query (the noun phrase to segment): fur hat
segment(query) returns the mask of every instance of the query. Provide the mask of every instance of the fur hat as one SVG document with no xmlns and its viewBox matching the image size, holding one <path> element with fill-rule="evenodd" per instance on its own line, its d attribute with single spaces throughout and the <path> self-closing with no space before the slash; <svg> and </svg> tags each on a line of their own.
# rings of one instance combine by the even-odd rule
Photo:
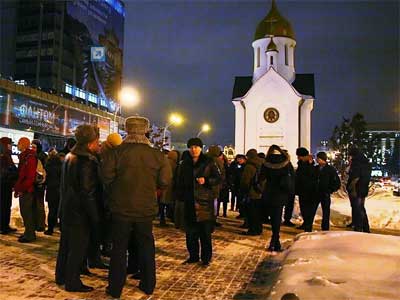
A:
<svg viewBox="0 0 400 300">
<path fill-rule="evenodd" d="M 257 150 L 255 149 L 251 149 L 247 151 L 246 156 L 248 158 L 256 158 L 257 156 Z"/>
<path fill-rule="evenodd" d="M 327 161 L 327 156 L 326 152 L 321 152 L 323 151 L 317 153 L 317 158 L 318 158 L 324 161 Z"/>
<path fill-rule="evenodd" d="M 305 148 L 303 147 L 299 147 L 301 148 L 297 148 L 296 153 L 296 155 L 302 157 L 307 156 L 309 155 L 309 151 Z"/>
<path fill-rule="evenodd" d="M 115 147 L 119 146 L 122 142 L 123 141 L 121 135 L 117 133 L 112 133 L 108 135 L 106 141 L 112 146 L 110 147 Z"/>
<path fill-rule="evenodd" d="M 30 146 L 30 140 L 26 137 L 21 137 L 18 142 L 18 144 L 22 146 L 23 148 L 28 149 Z"/>
<path fill-rule="evenodd" d="M 199 146 L 201 148 L 203 147 L 203 143 L 200 138 L 195 137 L 197 138 L 192 138 L 188 140 L 187 144 L 187 148 L 190 148 L 192 146 Z"/>
<path fill-rule="evenodd" d="M 130 134 L 144 135 L 149 131 L 150 127 L 150 122 L 147 118 L 139 116 L 131 116 L 133 117 L 128 117 L 125 122 L 125 128 L 127 133 Z"/>
<path fill-rule="evenodd" d="M 78 145 L 79 144 L 87 144 L 99 138 L 99 128 L 92 125 L 87 124 L 83 124 L 78 126 L 75 131 L 75 137 Z"/>
</svg>

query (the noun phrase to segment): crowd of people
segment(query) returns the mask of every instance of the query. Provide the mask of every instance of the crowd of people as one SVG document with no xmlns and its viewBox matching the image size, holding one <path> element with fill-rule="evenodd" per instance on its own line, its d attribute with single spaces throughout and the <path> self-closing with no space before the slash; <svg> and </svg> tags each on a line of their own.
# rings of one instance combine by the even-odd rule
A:
<svg viewBox="0 0 400 300">
<path fill-rule="evenodd" d="M 312 232 L 317 208 L 321 203 L 322 215 L 321 230 L 329 230 L 331 195 L 342 186 L 336 170 L 329 163 L 325 152 L 316 153 L 316 161 L 306 148 L 297 148 L 298 165 L 295 171 L 287 151 L 273 144 L 265 154 L 251 148 L 246 154 L 239 154 L 230 163 L 218 146 L 210 146 L 207 153 L 203 153 L 203 142 L 198 138 L 190 138 L 187 143 L 188 151 L 163 151 L 153 148 L 148 138 L 149 120 L 141 116 L 127 117 L 125 126 L 127 135 L 124 139 L 117 133 L 110 134 L 105 142 L 99 143 L 99 129 L 91 125 L 81 125 L 76 128 L 75 137 L 68 139 L 65 148 L 60 151 L 51 148 L 45 154 L 39 140 L 19 139 L 17 146 L 20 152 L 18 167 L 14 164 L 11 155 L 12 140 L 4 136 L 0 139 L 1 167 L 1 233 L 6 234 L 17 231 L 10 224 L 12 193 L 18 199 L 25 230 L 18 240 L 22 243 L 34 242 L 38 231 L 53 236 L 55 227 L 59 226 L 61 232 L 55 274 L 55 280 L 58 285 L 65 285 L 65 290 L 73 292 L 88 292 L 94 289 L 81 281 L 81 274 L 90 274 L 90 268 L 109 269 L 108 282 L 106 293 L 114 298 L 120 298 L 128 273 L 140 280 L 139 289 L 149 295 L 153 293 L 156 283 L 155 248 L 153 233 L 153 221 L 158 215 L 160 226 L 165 226 L 167 218 L 173 221 L 176 228 L 185 230 L 188 255 L 185 264 L 200 263 L 206 267 L 212 262 L 212 234 L 216 227 L 223 226 L 218 221 L 218 216 L 228 217 L 228 203 L 231 210 L 239 212 L 236 218 L 244 220 L 240 227 L 248 229 L 243 234 L 253 236 L 263 234 L 263 224 L 271 224 L 272 234 L 267 251 L 281 251 L 280 226 L 297 226 L 291 222 L 296 194 L 299 200 L 300 211 L 304 221 L 298 228 L 307 232 Z M 350 162 L 348 172 L 347 189 L 352 209 L 352 226 L 356 231 L 369 232 L 368 219 L 364 205 L 368 191 L 371 169 L 367 159 L 357 148 L 349 150 Z M 47 230 L 46 225 L 44 200 L 48 203 Z M 102 255 L 111 256 L 109 265 L 104 263 Z"/>
</svg>

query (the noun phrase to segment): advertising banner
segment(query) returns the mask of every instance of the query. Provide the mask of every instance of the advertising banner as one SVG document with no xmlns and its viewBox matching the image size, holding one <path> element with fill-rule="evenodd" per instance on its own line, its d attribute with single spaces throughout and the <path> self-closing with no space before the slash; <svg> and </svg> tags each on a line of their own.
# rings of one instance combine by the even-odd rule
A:
<svg viewBox="0 0 400 300">
<path fill-rule="evenodd" d="M 96 1 L 78 0 L 66 2 L 66 29 L 74 41 L 75 65 L 80 67 L 76 72 L 78 88 L 86 89 L 92 82 L 96 82 L 96 88 L 100 96 L 114 99 L 118 99 L 118 93 L 121 87 L 122 66 L 124 37 L 124 19 L 125 13 L 122 1 L 116 0 L 100 0 Z"/>
<path fill-rule="evenodd" d="M 82 124 L 93 124 L 98 126 L 100 130 L 101 138 L 105 139 L 110 131 L 110 120 L 102 117 L 89 114 L 85 112 L 66 108 L 62 106 L 50 103 L 40 100 L 32 99 L 18 94 L 10 95 L 0 88 L 0 126 L 6 127 L 19 130 L 27 130 L 31 132 L 35 132 L 45 134 L 67 136 L 73 135 L 76 127 Z"/>
</svg>

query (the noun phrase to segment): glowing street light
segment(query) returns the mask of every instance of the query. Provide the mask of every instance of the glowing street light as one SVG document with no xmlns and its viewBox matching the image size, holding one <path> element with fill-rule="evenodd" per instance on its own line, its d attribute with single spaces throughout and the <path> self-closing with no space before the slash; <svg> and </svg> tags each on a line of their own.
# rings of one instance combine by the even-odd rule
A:
<svg viewBox="0 0 400 300">
<path fill-rule="evenodd" d="M 129 87 L 123 87 L 119 93 L 119 103 L 118 103 L 114 113 L 114 125 L 116 121 L 117 112 L 119 111 L 121 116 L 122 114 L 122 106 L 132 107 L 138 104 L 140 100 L 140 96 L 138 92 L 135 88 Z M 117 126 L 117 133 L 118 131 L 118 124 Z"/>
<path fill-rule="evenodd" d="M 167 126 L 176 125 L 178 126 L 182 124 L 183 122 L 183 117 L 180 115 L 176 113 L 174 113 L 170 115 L 169 120 L 169 124 L 167 124 Z"/>
<path fill-rule="evenodd" d="M 182 116 L 180 114 L 176 113 L 172 113 L 169 117 L 168 122 L 164 127 L 163 134 L 163 140 L 162 138 L 163 147 L 164 147 L 166 136 L 166 132 L 168 129 L 170 127 L 174 125 L 174 126 L 178 126 L 182 124 L 184 120 Z"/>
<path fill-rule="evenodd" d="M 140 97 L 140 96 L 137 90 L 131 87 L 123 87 L 119 94 L 120 106 L 124 105 L 127 106 L 133 106 L 138 104 Z"/>
<path fill-rule="evenodd" d="M 210 125 L 206 123 L 202 125 L 201 130 L 197 133 L 197 137 L 199 137 L 204 131 L 205 133 L 210 131 L 211 129 Z"/>
</svg>

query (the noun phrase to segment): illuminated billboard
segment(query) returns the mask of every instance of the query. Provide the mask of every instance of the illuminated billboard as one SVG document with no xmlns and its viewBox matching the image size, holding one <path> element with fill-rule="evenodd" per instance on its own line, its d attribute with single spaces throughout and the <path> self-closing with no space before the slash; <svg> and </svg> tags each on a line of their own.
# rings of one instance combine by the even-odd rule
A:
<svg viewBox="0 0 400 300">
<path fill-rule="evenodd" d="M 6 127 L 18 130 L 26 130 L 34 132 L 53 135 L 68 136 L 73 135 L 76 127 L 82 124 L 90 124 L 97 125 L 100 130 L 100 139 L 104 140 L 110 132 L 110 119 L 94 115 L 78 110 L 65 108 L 65 107 L 40 100 L 33 99 L 22 95 L 16 94 L 10 95 L 0 88 L 0 126 Z"/>
<path fill-rule="evenodd" d="M 100 0 L 94 1 L 80 0 L 66 1 L 66 11 L 65 30 L 71 38 L 73 49 L 73 56 L 77 67 L 76 74 L 76 85 L 85 90 L 97 90 L 100 97 L 117 99 L 118 93 L 121 88 L 124 35 L 124 18 L 125 14 L 123 2 L 119 0 Z"/>
</svg>

